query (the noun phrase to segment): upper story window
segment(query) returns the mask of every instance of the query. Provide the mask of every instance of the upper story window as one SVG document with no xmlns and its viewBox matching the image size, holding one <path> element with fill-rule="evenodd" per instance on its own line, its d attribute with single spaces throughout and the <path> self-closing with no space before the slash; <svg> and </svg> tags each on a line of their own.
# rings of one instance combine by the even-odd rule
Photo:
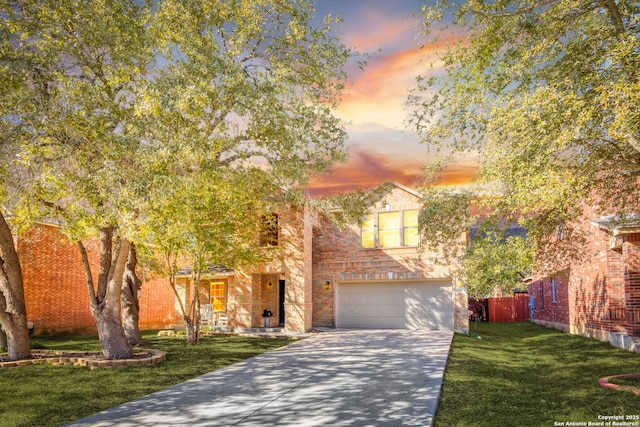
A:
<svg viewBox="0 0 640 427">
<path fill-rule="evenodd" d="M 375 214 L 371 214 L 365 216 L 362 222 L 361 227 L 361 242 L 363 248 L 371 248 L 375 247 Z"/>
<path fill-rule="evenodd" d="M 278 214 L 269 214 L 262 216 L 261 221 L 260 238 L 259 242 L 260 246 L 278 246 Z"/>
<path fill-rule="evenodd" d="M 419 244 L 418 231 L 418 209 L 413 210 L 384 212 L 366 215 L 361 224 L 361 243 L 363 248 L 371 248 L 376 247 L 385 248 L 407 246 L 416 246 Z"/>
<path fill-rule="evenodd" d="M 401 227 L 400 218 L 400 212 L 383 212 L 385 213 L 378 213 L 379 247 L 395 247 L 400 246 L 400 231 Z"/>
<path fill-rule="evenodd" d="M 418 221 L 418 210 L 407 210 L 403 212 L 403 242 L 404 246 L 416 246 L 419 244 Z"/>
</svg>

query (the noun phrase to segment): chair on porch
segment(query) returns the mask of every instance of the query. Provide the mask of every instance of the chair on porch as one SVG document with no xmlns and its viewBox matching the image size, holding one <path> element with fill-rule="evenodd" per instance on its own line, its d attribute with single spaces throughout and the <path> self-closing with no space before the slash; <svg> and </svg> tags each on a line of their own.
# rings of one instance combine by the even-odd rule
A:
<svg viewBox="0 0 640 427">
<path fill-rule="evenodd" d="M 217 314 L 216 312 L 216 318 L 215 325 L 218 326 L 228 326 L 228 317 L 226 313 L 222 312 L 218 312 Z"/>
<path fill-rule="evenodd" d="M 213 314 L 212 305 L 210 304 L 202 304 L 200 308 L 200 324 L 201 326 L 208 325 L 212 325 L 214 324 L 213 319 Z"/>
</svg>

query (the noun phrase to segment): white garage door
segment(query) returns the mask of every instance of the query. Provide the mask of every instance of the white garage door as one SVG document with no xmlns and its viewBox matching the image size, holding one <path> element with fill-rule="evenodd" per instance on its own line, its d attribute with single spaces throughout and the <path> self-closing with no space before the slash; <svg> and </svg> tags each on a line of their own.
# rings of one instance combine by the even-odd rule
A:
<svg viewBox="0 0 640 427">
<path fill-rule="evenodd" d="M 398 282 L 400 283 L 348 283 L 340 284 L 336 287 L 337 297 L 337 328 L 362 328 L 373 329 L 377 328 L 402 329 L 453 329 L 453 304 L 451 283 Z"/>
</svg>

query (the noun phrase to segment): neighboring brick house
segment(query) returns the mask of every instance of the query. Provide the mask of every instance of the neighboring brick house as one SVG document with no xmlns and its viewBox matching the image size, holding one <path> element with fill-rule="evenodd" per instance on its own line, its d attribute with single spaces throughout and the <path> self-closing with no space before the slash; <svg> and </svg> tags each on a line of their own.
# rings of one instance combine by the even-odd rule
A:
<svg viewBox="0 0 640 427">
<path fill-rule="evenodd" d="M 574 262 L 567 268 L 547 276 L 538 278 L 529 284 L 528 289 L 535 322 L 571 333 L 591 337 L 610 342 L 616 346 L 640 351 L 640 287 L 640 222 L 636 216 L 630 216 L 621 222 L 614 221 L 612 217 L 602 217 L 592 220 L 585 218 L 580 227 L 590 235 L 588 246 L 583 249 L 587 259 L 578 262 Z"/>
<path fill-rule="evenodd" d="M 57 226 L 50 223 L 37 223 L 18 239 L 17 248 L 22 268 L 26 307 L 28 320 L 34 324 L 35 333 L 40 335 L 94 332 L 96 327 L 89 308 L 89 301 L 84 270 L 78 246 L 64 237 Z M 181 322 L 174 308 L 174 294 L 166 280 L 155 280 L 145 280 L 140 292 L 140 315 L 139 324 L 142 329 L 156 329 L 173 327 Z M 86 245 L 90 261 L 97 270 L 98 263 L 98 245 L 87 242 Z"/>
<path fill-rule="evenodd" d="M 451 269 L 434 263 L 434 254 L 419 249 L 417 219 L 421 200 L 413 190 L 396 184 L 383 200 L 371 208 L 361 224 L 341 229 L 323 217 L 303 209 L 290 208 L 277 213 L 277 234 L 268 238 L 268 243 L 279 257 L 267 264 L 234 271 L 213 267 L 197 286 L 200 302 L 211 314 L 211 323 L 236 328 L 258 328 L 264 325 L 262 314 L 265 309 L 272 311 L 271 326 L 280 326 L 289 331 L 308 331 L 314 327 L 367 328 L 418 328 L 466 330 L 468 325 L 467 293 L 452 280 Z M 75 245 L 65 242 L 54 227 L 40 226 L 37 235 L 29 236 L 18 243 L 22 258 L 29 320 L 35 323 L 36 333 L 46 331 L 79 331 L 95 329 L 88 307 L 87 293 L 79 254 Z M 166 280 L 144 280 L 141 296 L 141 329 L 172 328 L 183 324 L 175 308 L 176 298 Z M 190 276 L 186 270 L 178 278 L 181 297 L 190 300 Z"/>
</svg>

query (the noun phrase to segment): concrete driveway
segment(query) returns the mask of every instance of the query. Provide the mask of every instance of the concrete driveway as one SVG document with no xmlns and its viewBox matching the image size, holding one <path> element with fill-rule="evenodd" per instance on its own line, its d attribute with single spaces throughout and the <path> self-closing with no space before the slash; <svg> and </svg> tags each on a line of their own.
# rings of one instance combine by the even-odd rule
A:
<svg viewBox="0 0 640 427">
<path fill-rule="evenodd" d="M 444 371 L 453 333 L 449 331 L 407 330 L 338 330 L 316 334 L 287 346 L 210 373 L 70 424 L 74 426 L 393 426 L 431 426 L 434 418 Z"/>
</svg>

